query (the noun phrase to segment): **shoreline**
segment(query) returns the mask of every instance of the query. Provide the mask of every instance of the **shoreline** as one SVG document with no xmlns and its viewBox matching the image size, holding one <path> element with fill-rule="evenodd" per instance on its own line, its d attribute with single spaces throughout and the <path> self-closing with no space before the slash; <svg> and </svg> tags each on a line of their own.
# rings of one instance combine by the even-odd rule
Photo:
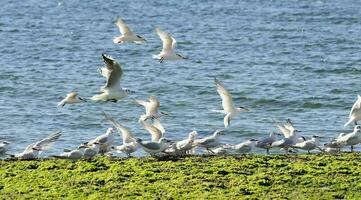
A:
<svg viewBox="0 0 361 200">
<path fill-rule="evenodd" d="M 33 198 L 48 199 L 71 198 L 69 199 L 80 198 L 94 199 L 99 197 L 129 199 L 139 198 L 152 199 L 156 198 L 167 199 L 250 199 L 258 198 L 265 199 L 281 198 L 314 199 L 326 198 L 333 199 L 355 198 L 361 196 L 361 186 L 358 182 L 361 176 L 361 153 L 345 153 L 338 155 L 316 154 L 281 155 L 215 156 L 189 156 L 176 159 L 168 159 L 160 160 L 151 157 L 110 159 L 105 157 L 99 157 L 90 161 L 81 160 L 77 161 L 47 159 L 31 161 L 0 161 L 1 168 L 0 173 L 0 194 L 4 199 Z"/>
</svg>

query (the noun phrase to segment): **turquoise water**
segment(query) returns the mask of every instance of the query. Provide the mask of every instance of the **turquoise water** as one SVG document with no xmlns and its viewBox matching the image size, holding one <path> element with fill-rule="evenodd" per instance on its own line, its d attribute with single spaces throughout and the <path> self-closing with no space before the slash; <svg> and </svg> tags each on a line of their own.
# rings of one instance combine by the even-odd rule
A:
<svg viewBox="0 0 361 200">
<path fill-rule="evenodd" d="M 191 130 L 197 130 L 203 135 L 223 127 L 223 116 L 208 110 L 221 108 L 220 99 L 213 85 L 213 78 L 217 77 L 233 94 L 235 104 L 250 108 L 253 112 L 246 113 L 233 120 L 223 142 L 240 142 L 246 139 L 261 137 L 276 129 L 271 119 L 284 120 L 290 117 L 302 134 L 308 136 L 316 134 L 332 137 L 343 131 L 351 131 L 352 127 L 344 128 L 343 124 L 347 121 L 348 112 L 360 91 L 361 59 L 361 4 L 357 0 L 341 1 L 210 1 L 169 1 L 165 2 L 131 1 L 37 1 L 33 0 L 18 2 L 4 0 L 0 9 L 0 117 L 1 137 L 13 143 L 11 152 L 21 152 L 26 145 L 49 134 L 54 129 L 63 130 L 63 136 L 48 153 L 59 153 L 61 148 L 71 148 L 104 132 L 110 125 L 101 114 L 100 110 L 107 112 L 133 131 L 140 138 L 146 139 L 150 136 L 137 122 L 138 116 L 144 112 L 142 107 L 134 104 L 131 99 L 145 99 L 152 94 L 160 98 L 162 110 L 169 113 L 163 120 L 169 138 L 176 139 L 184 138 Z M 75 90 L 82 96 L 89 97 L 97 93 L 105 81 L 96 71 L 102 64 L 101 53 L 106 53 L 114 57 L 123 65 L 124 73 L 123 86 L 136 92 L 119 103 L 91 103 L 67 106 L 59 110 L 56 105 L 66 93 Z M 177 39 L 177 52 L 191 59 L 184 61 L 158 63 L 151 57 L 161 50 L 161 42 L 153 30 L 156 25 Z M 113 37 L 119 34 L 114 22 L 119 15 L 138 33 L 149 41 L 144 45 L 125 44 L 117 45 L 112 43 Z"/>
</svg>

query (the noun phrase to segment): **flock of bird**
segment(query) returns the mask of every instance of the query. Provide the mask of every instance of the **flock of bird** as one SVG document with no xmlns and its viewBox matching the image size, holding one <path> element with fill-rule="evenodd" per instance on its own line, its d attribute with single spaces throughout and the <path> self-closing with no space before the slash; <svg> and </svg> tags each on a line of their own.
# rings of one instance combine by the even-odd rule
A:
<svg viewBox="0 0 361 200">
<path fill-rule="evenodd" d="M 303 137 L 289 118 L 285 123 L 275 122 L 275 124 L 281 133 L 272 132 L 268 137 L 258 139 L 250 139 L 238 144 L 222 144 L 220 139 L 224 132 L 223 130 L 217 130 L 211 135 L 201 138 L 197 138 L 198 134 L 197 131 L 191 131 L 184 140 L 176 141 L 167 139 L 165 129 L 161 123 L 161 119 L 168 114 L 159 111 L 160 103 L 158 99 L 154 96 L 150 96 L 148 100 L 135 100 L 135 102 L 145 108 L 145 113 L 140 116 L 138 121 L 140 125 L 150 133 L 150 139 L 146 141 L 136 137 L 131 131 L 120 123 L 113 117 L 103 112 L 106 119 L 112 124 L 114 128 L 108 128 L 105 133 L 93 139 L 83 143 L 74 149 L 64 149 L 64 152 L 59 155 L 52 155 L 53 158 L 61 158 L 74 160 L 81 159 L 90 159 L 98 155 L 106 155 L 113 156 L 114 153 L 122 153 L 128 156 L 141 149 L 153 156 L 172 155 L 184 155 L 197 154 L 197 148 L 203 148 L 206 153 L 215 155 L 238 154 L 246 154 L 252 152 L 254 148 L 266 149 L 267 155 L 272 148 L 284 149 L 286 154 L 295 152 L 299 149 L 309 152 L 313 150 L 330 153 L 340 153 L 342 148 L 346 146 L 350 146 L 352 152 L 354 146 L 361 143 L 361 126 L 357 125 L 357 121 L 361 120 L 361 96 L 359 96 L 353 106 L 349 115 L 349 120 L 345 125 L 355 124 L 353 132 L 349 133 L 342 133 L 338 136 L 322 146 L 320 146 L 319 141 L 320 136 L 315 135 L 310 138 Z M 106 66 L 99 69 L 100 74 L 106 79 L 106 83 L 100 90 L 101 93 L 89 98 L 94 101 L 116 102 L 132 93 L 130 89 L 122 88 L 120 83 L 123 75 L 123 71 L 121 65 L 113 58 L 102 53 L 102 58 Z M 61 131 L 56 131 L 47 137 L 27 146 L 25 150 L 21 153 L 13 155 L 8 153 L 12 143 L 5 141 L 0 141 L 0 156 L 7 157 L 22 159 L 34 159 L 39 158 L 40 154 L 48 149 L 55 142 L 61 137 Z M 223 110 L 212 110 L 212 111 L 224 114 L 224 128 L 230 127 L 231 120 L 241 113 L 250 111 L 247 108 L 233 105 L 232 96 L 219 80 L 215 78 L 214 82 L 216 90 L 222 101 Z M 167 33 L 155 27 L 156 32 L 164 44 L 162 50 L 158 55 L 152 57 L 160 62 L 167 60 L 179 60 L 187 58 L 174 52 L 174 48 L 177 41 Z M 115 37 L 112 42 L 119 44 L 126 42 L 133 42 L 137 44 L 142 44 L 146 42 L 144 38 L 136 34 L 119 18 L 116 23 L 121 33 L 121 36 Z M 70 92 L 63 100 L 58 103 L 58 107 L 62 107 L 68 104 L 75 104 L 87 102 L 85 98 L 78 96 L 77 92 Z M 116 137 L 115 128 L 122 139 L 122 145 L 118 146 L 115 145 Z M 277 139 L 282 136 L 283 134 L 283 138 Z"/>
</svg>

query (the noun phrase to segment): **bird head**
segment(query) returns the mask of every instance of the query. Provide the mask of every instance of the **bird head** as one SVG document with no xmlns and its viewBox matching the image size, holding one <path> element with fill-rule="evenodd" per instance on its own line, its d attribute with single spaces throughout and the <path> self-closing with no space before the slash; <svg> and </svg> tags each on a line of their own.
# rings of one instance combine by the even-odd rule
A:
<svg viewBox="0 0 361 200">
<path fill-rule="evenodd" d="M 247 112 L 251 111 L 247 108 L 243 107 L 240 107 L 236 108 L 238 111 L 243 112 Z"/>
</svg>

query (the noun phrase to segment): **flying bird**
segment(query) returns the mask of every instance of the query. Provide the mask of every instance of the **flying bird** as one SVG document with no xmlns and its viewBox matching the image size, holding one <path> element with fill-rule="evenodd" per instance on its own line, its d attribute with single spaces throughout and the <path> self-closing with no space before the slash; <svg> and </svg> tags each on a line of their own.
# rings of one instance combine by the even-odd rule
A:
<svg viewBox="0 0 361 200">
<path fill-rule="evenodd" d="M 137 44 L 142 44 L 146 42 L 146 40 L 142 37 L 134 33 L 128 26 L 121 18 L 118 18 L 117 22 L 116 23 L 117 27 L 118 27 L 121 34 L 121 36 L 115 37 L 113 40 L 113 42 L 117 44 L 121 44 L 125 42 L 133 42 Z"/>
<path fill-rule="evenodd" d="M 176 40 L 167 33 L 163 31 L 158 28 L 155 28 L 155 30 L 158 35 L 162 41 L 163 42 L 163 46 L 162 50 L 159 54 L 155 55 L 153 55 L 153 58 L 158 60 L 161 64 L 164 60 L 176 60 L 187 59 L 187 58 L 179 54 L 175 53 L 174 49 L 176 44 Z"/>
<path fill-rule="evenodd" d="M 244 107 L 234 107 L 233 103 L 232 96 L 226 88 L 222 85 L 220 81 L 219 81 L 215 78 L 214 80 L 217 91 L 220 96 L 222 100 L 222 102 L 223 110 L 215 110 L 213 111 L 219 112 L 225 114 L 224 121 L 224 126 L 227 128 L 229 125 L 231 121 L 231 119 L 243 112 L 247 112 L 250 110 Z"/>
<path fill-rule="evenodd" d="M 59 107 L 63 107 L 67 104 L 73 104 L 85 102 L 87 101 L 83 98 L 78 96 L 77 92 L 72 92 L 68 94 L 67 95 L 63 100 L 59 102 L 57 106 Z"/>
<path fill-rule="evenodd" d="M 121 99 L 127 96 L 131 91 L 127 89 L 121 87 L 120 83 L 123 73 L 122 67 L 120 65 L 115 59 L 111 57 L 104 54 L 102 54 L 103 61 L 104 61 L 106 65 L 107 66 L 100 68 L 100 74 L 106 78 L 106 82 L 104 86 L 100 90 L 102 93 L 98 95 L 93 96 L 91 99 L 94 101 L 108 101 L 117 102 L 117 100 Z"/>
</svg>

